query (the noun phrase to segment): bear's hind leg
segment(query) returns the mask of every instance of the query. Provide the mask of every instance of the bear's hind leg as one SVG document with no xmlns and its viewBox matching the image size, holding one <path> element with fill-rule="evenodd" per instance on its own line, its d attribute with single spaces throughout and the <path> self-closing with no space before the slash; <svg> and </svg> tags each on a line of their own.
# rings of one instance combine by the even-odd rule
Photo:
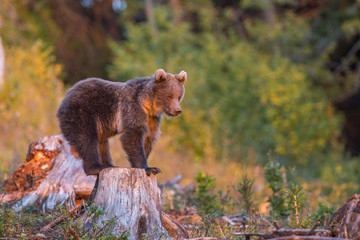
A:
<svg viewBox="0 0 360 240">
<path fill-rule="evenodd" d="M 83 160 L 83 166 L 84 170 L 87 175 L 97 175 L 102 170 L 106 167 L 101 164 L 101 159 L 99 151 L 99 144 L 97 140 L 97 138 L 85 138 L 83 137 L 79 139 L 79 140 L 74 146 L 79 155 Z"/>
<path fill-rule="evenodd" d="M 114 167 L 110 152 L 109 143 L 108 138 L 107 140 L 101 141 L 99 144 L 100 155 L 101 157 L 102 163 L 104 166 L 113 167 Z"/>
</svg>

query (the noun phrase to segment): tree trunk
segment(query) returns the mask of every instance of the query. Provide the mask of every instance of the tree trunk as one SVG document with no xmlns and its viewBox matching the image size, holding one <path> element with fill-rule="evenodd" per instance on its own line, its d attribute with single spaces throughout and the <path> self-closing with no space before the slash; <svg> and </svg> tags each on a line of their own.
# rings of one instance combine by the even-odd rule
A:
<svg viewBox="0 0 360 240">
<path fill-rule="evenodd" d="M 58 205 L 67 203 L 70 208 L 75 207 L 75 199 L 87 198 L 90 194 L 95 182 L 95 177 L 86 175 L 83 169 L 81 158 L 76 158 L 71 152 L 70 147 L 61 135 L 55 135 L 53 136 L 47 136 L 40 138 L 35 142 L 30 145 L 28 155 L 26 160 L 5 182 L 3 186 L 6 193 L 0 196 L 0 204 L 5 203 L 9 203 L 17 211 L 27 207 L 36 207 L 44 211 L 53 210 Z"/>
<path fill-rule="evenodd" d="M 95 224 L 101 228 L 105 225 L 104 221 L 114 219 L 115 223 L 112 226 L 112 233 L 121 235 L 124 231 L 129 231 L 129 239 L 141 239 L 146 236 L 152 239 L 169 238 L 168 234 L 162 225 L 161 218 L 161 205 L 160 190 L 157 185 L 156 177 L 153 175 L 147 176 L 144 169 L 128 168 L 110 168 L 102 171 L 99 176 L 99 183 L 93 203 L 98 209 L 102 209 L 105 213 L 97 218 L 93 217 L 90 211 L 86 212 L 77 220 L 84 224 L 86 229 L 94 229 Z"/>
<path fill-rule="evenodd" d="M 5 76 L 5 54 L 1 36 L 0 37 L 0 88 L 3 85 Z"/>
<path fill-rule="evenodd" d="M 145 0 L 145 7 L 147 19 L 151 29 L 152 36 L 154 37 L 156 36 L 158 32 L 156 24 L 154 10 L 153 1 L 151 0 Z"/>
<path fill-rule="evenodd" d="M 172 9 L 172 11 L 173 17 L 172 15 L 173 24 L 175 24 L 175 25 L 181 22 L 181 12 L 182 12 L 180 0 L 170 0 L 170 5 Z"/>
</svg>

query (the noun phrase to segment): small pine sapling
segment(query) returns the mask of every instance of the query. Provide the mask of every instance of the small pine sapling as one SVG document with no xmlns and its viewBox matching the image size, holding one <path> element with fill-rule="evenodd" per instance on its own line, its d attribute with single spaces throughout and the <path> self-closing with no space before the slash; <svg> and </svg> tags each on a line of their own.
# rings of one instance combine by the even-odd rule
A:
<svg viewBox="0 0 360 240">
<path fill-rule="evenodd" d="M 304 205 L 304 199 L 306 195 L 304 190 L 302 186 L 292 184 L 291 187 L 289 187 L 282 190 L 286 194 L 286 198 L 289 209 L 293 214 L 290 218 L 290 226 L 293 228 L 300 228 L 304 226 L 307 226 L 310 222 L 304 217 L 300 216 L 301 211 Z"/>
<path fill-rule="evenodd" d="M 246 174 L 243 176 L 241 181 L 239 181 L 236 187 L 236 193 L 240 206 L 244 209 L 246 214 L 251 218 L 254 213 L 255 209 L 254 196 L 254 192 L 253 185 L 255 180 L 254 178 L 252 179 L 248 178 Z"/>
</svg>

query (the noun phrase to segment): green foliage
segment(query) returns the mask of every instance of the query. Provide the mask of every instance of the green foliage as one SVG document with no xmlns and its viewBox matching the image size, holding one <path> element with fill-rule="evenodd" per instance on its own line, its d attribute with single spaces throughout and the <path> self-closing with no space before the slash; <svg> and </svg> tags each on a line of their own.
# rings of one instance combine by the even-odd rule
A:
<svg viewBox="0 0 360 240">
<path fill-rule="evenodd" d="M 287 205 L 289 209 L 293 214 L 290 217 L 290 226 L 293 228 L 300 228 L 303 226 L 307 226 L 309 222 L 306 218 L 301 216 L 301 212 L 304 206 L 304 201 L 305 193 L 302 186 L 292 184 L 291 187 L 284 188 L 283 190 L 286 195 Z"/>
<path fill-rule="evenodd" d="M 249 179 L 246 174 L 244 174 L 242 180 L 238 182 L 236 189 L 237 190 L 238 200 L 242 208 L 245 209 L 245 213 L 251 217 L 256 210 L 255 211 L 254 194 L 253 184 L 255 180 L 256 179 Z"/>
<path fill-rule="evenodd" d="M 125 231 L 119 235 L 115 235 L 111 233 L 112 228 L 115 224 L 116 218 L 109 219 L 101 221 L 101 226 L 95 223 L 102 216 L 106 214 L 102 209 L 100 209 L 95 205 L 91 205 L 85 208 L 87 214 L 85 219 L 77 219 L 78 216 L 70 213 L 66 205 L 60 205 L 56 208 L 64 219 L 63 223 L 59 225 L 57 231 L 59 235 L 66 239 L 71 239 L 76 236 L 83 240 L 92 239 L 98 239 L 102 240 L 113 239 L 120 239 L 127 240 L 129 235 L 128 231 Z M 92 222 L 92 229 L 86 229 L 83 222 L 87 222 L 90 218 Z"/>
<path fill-rule="evenodd" d="M 325 227 L 331 216 L 336 212 L 336 208 L 335 206 L 331 206 L 328 204 L 322 201 L 318 201 L 318 208 L 316 212 L 312 213 L 309 217 L 313 224 L 316 222 L 320 222 L 320 226 L 321 226 Z"/>
<path fill-rule="evenodd" d="M 283 191 L 282 191 L 286 185 L 283 174 L 284 174 L 284 169 L 280 164 L 280 163 L 272 161 L 269 161 L 265 166 L 265 179 L 272 191 L 272 195 L 269 197 L 268 202 L 270 203 L 271 209 L 270 214 L 275 216 L 279 215 L 284 216 L 288 216 L 290 213 L 288 208 L 286 205 L 286 199 Z"/>
<path fill-rule="evenodd" d="M 5 45 L 15 47 L 29 47 L 40 38 L 42 42 L 54 44 L 58 40 L 60 33 L 60 27 L 56 25 L 52 11 L 47 2 L 40 0 L 35 3 L 30 3 L 24 6 L 24 3 L 17 1 L 0 0 L 0 16 L 1 20 L 0 27 L 1 31 L 6 34 L 1 35 Z"/>
<path fill-rule="evenodd" d="M 41 136 L 58 133 L 56 114 L 56 110 L 64 93 L 63 86 L 59 80 L 61 70 L 61 66 L 55 63 L 51 49 L 47 48 L 39 41 L 35 43 L 29 48 L 13 47 L 9 48 L 5 45 L 6 61 L 6 71 L 4 84 L 0 86 L 0 130 L 2 137 L 0 140 L 0 168 L 5 174 L 0 176 L 0 181 L 5 177 L 7 170 L 13 171 L 21 161 L 25 160 L 26 152 L 29 144 Z"/>
<path fill-rule="evenodd" d="M 158 35 L 153 36 L 147 24 L 128 24 L 128 38 L 126 42 L 112 43 L 115 58 L 108 70 L 112 79 L 121 81 L 140 76 L 152 74 L 160 67 L 170 72 L 178 72 L 183 69 L 188 72 L 188 78 L 183 106 L 183 115 L 179 118 L 173 119 L 171 124 L 165 124 L 165 131 L 175 137 L 173 146 L 183 148 L 201 158 L 208 154 L 215 155 L 219 159 L 227 158 L 241 161 L 251 148 L 260 156 L 265 156 L 269 150 L 288 159 L 289 163 L 307 165 L 312 157 L 332 149 L 329 144 L 335 141 L 339 122 L 326 95 L 312 84 L 307 65 L 292 61 L 289 55 L 305 50 L 304 45 L 310 48 L 304 36 L 291 26 L 301 21 L 290 15 L 284 20 L 277 22 L 274 35 L 263 37 L 268 26 L 260 22 L 247 22 L 256 41 L 250 42 L 240 38 L 231 30 L 226 34 L 218 34 L 218 29 L 222 29 L 224 22 L 218 21 L 215 9 L 209 6 L 198 13 L 200 31 L 194 34 L 189 23 L 184 21 L 174 27 L 171 23 L 171 12 L 167 7 L 156 8 L 161 14 L 157 14 Z M 292 43 L 282 45 L 290 48 L 286 51 L 281 48 L 281 54 L 272 51 L 268 42 L 261 42 L 263 38 L 277 42 Z M 307 30 L 307 25 L 303 23 L 300 28 Z M 268 35 L 274 31 L 266 31 Z"/>
<path fill-rule="evenodd" d="M 223 196 L 221 192 L 215 192 L 216 182 L 216 178 L 212 176 L 207 175 L 202 172 L 198 172 L 195 178 L 197 185 L 195 189 L 194 196 L 194 204 L 197 208 L 200 214 L 208 217 L 209 218 L 215 218 L 223 215 L 224 213 Z"/>
<path fill-rule="evenodd" d="M 234 239 L 235 228 L 223 223 L 220 224 L 218 220 L 210 219 L 205 217 L 200 220 L 194 224 L 193 228 L 189 230 L 189 234 L 190 238 L 202 238 L 209 237 L 225 239 Z"/>
<path fill-rule="evenodd" d="M 142 238 L 144 240 L 161 239 L 159 240 L 163 239 L 167 239 L 169 238 L 167 232 L 162 232 L 156 231 L 155 227 L 151 232 L 147 233 L 144 234 Z"/>
<path fill-rule="evenodd" d="M 11 229 L 15 226 L 16 218 L 14 212 L 9 209 L 2 207 L 0 209 L 0 236 L 3 237 L 7 236 L 6 234 L 12 231 L 14 229 Z"/>
<path fill-rule="evenodd" d="M 0 238 L 11 238 L 28 239 L 30 235 L 33 235 L 40 225 L 49 221 L 50 217 L 47 215 L 36 213 L 32 211 L 28 211 L 24 210 L 25 211 L 16 212 L 10 207 L 3 203 L 0 207 Z"/>
</svg>

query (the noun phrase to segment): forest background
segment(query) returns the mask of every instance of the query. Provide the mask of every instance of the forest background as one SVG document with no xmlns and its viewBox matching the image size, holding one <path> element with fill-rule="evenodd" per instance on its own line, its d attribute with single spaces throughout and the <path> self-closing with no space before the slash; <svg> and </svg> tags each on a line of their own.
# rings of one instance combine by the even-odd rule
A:
<svg viewBox="0 0 360 240">
<path fill-rule="evenodd" d="M 307 192 L 310 205 L 320 200 L 338 204 L 360 189 L 360 55 L 360 1 L 332 0 L 197 0 L 154 0 L 136 1 L 114 0 L 24 0 L 18 1 L 0 0 L 0 34 L 5 55 L 4 74 L 0 76 L 0 184 L 25 160 L 28 145 L 41 136 L 59 134 L 56 111 L 68 88 L 78 81 L 88 77 L 99 77 L 116 81 L 125 81 L 132 78 L 152 75 L 159 67 L 176 74 L 184 69 L 188 74 L 185 97 L 182 106 L 183 112 L 180 117 L 163 120 L 162 136 L 150 158 L 150 165 L 158 167 L 164 172 L 159 177 L 160 183 L 181 173 L 184 177 L 183 184 L 191 184 L 198 170 L 217 177 L 218 187 L 224 189 L 240 180 L 244 174 L 255 179 L 256 200 L 265 203 L 268 192 L 264 176 L 264 167 L 271 163 L 280 169 L 286 182 L 301 184 Z M 117 137 L 111 140 L 111 150 L 116 165 L 129 167 Z"/>
</svg>

